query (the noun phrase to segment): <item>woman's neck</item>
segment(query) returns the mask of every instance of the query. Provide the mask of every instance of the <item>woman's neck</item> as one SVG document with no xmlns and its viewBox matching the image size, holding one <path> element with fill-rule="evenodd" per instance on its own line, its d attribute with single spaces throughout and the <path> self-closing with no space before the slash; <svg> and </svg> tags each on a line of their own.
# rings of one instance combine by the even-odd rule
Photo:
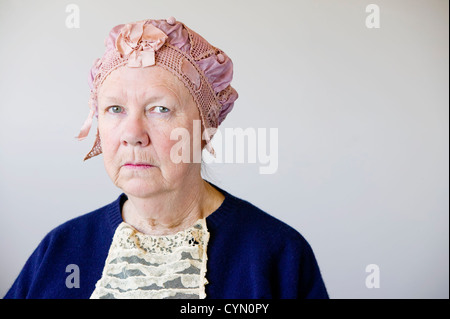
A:
<svg viewBox="0 0 450 319">
<path fill-rule="evenodd" d="M 199 219 L 205 218 L 217 209 L 222 203 L 225 196 L 207 182 L 202 179 L 188 188 L 163 193 L 147 198 L 140 198 L 127 195 L 128 198 L 123 205 L 122 212 L 122 217 L 125 222 L 133 227 L 140 232 L 145 234 L 158 236 L 172 234 L 188 228 L 194 224 Z"/>
</svg>

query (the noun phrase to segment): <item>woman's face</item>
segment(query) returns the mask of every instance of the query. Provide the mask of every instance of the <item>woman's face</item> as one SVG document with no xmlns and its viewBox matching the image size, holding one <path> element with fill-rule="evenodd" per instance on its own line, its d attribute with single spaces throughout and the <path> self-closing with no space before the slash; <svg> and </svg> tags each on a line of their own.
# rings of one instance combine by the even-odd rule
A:
<svg viewBox="0 0 450 319">
<path fill-rule="evenodd" d="M 123 190 L 126 194 L 138 197 L 144 197 L 185 187 L 191 178 L 197 178 L 200 173 L 200 163 L 173 163 L 170 155 L 172 147 L 180 141 L 170 139 L 171 131 L 177 128 L 185 128 L 192 138 L 193 120 L 200 120 L 199 112 L 193 99 L 186 87 L 171 73 L 157 66 L 142 68 L 131 68 L 122 66 L 110 74 L 99 89 L 98 96 L 98 124 L 105 167 L 108 174 L 116 186 Z M 150 166 L 132 164 L 150 164 Z"/>
</svg>

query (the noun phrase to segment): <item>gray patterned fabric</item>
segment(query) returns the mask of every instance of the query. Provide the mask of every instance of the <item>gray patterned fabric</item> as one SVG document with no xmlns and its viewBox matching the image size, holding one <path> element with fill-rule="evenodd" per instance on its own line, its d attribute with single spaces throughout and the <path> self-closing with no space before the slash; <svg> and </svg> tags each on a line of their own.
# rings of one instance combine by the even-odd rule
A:
<svg viewBox="0 0 450 319">
<path fill-rule="evenodd" d="M 200 219 L 192 227 L 172 235 L 162 236 L 151 236 L 143 234 L 124 222 L 119 225 L 116 231 L 106 260 L 101 279 L 97 283 L 91 299 L 117 299 L 121 298 L 146 299 L 192 299 L 205 298 L 205 285 L 208 283 L 205 276 L 207 259 L 206 250 L 209 238 L 209 233 L 204 219 Z"/>
</svg>

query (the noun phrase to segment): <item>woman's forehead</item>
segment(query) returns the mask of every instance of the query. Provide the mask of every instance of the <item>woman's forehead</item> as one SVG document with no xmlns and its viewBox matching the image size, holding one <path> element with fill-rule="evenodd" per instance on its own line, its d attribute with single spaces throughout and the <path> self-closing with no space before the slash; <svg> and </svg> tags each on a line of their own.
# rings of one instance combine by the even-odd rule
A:
<svg viewBox="0 0 450 319">
<path fill-rule="evenodd" d="M 120 98 L 125 97 L 128 93 L 133 92 L 133 95 L 161 95 L 169 94 L 174 95 L 179 99 L 185 98 L 185 94 L 190 95 L 189 91 L 185 88 L 183 83 L 177 79 L 174 75 L 160 67 L 156 66 L 143 68 L 132 68 L 125 66 L 123 66 L 111 72 L 99 89 L 99 98 Z"/>
</svg>

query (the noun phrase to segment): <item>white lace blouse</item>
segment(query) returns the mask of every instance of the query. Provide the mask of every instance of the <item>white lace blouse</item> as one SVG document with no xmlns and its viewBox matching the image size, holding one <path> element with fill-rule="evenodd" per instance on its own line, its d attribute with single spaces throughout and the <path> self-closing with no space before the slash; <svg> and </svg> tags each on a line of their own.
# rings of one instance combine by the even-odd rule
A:
<svg viewBox="0 0 450 319">
<path fill-rule="evenodd" d="M 205 286 L 208 282 L 205 278 L 207 257 L 206 253 L 209 236 L 205 219 L 199 219 L 194 225 L 187 229 L 171 235 L 161 236 L 152 236 L 141 233 L 125 222 L 121 223 L 116 230 L 110 247 L 101 278 L 96 284 L 95 289 L 90 299 L 129 298 L 136 299 L 141 298 L 174 299 L 178 298 L 185 299 L 206 298 Z"/>
</svg>

